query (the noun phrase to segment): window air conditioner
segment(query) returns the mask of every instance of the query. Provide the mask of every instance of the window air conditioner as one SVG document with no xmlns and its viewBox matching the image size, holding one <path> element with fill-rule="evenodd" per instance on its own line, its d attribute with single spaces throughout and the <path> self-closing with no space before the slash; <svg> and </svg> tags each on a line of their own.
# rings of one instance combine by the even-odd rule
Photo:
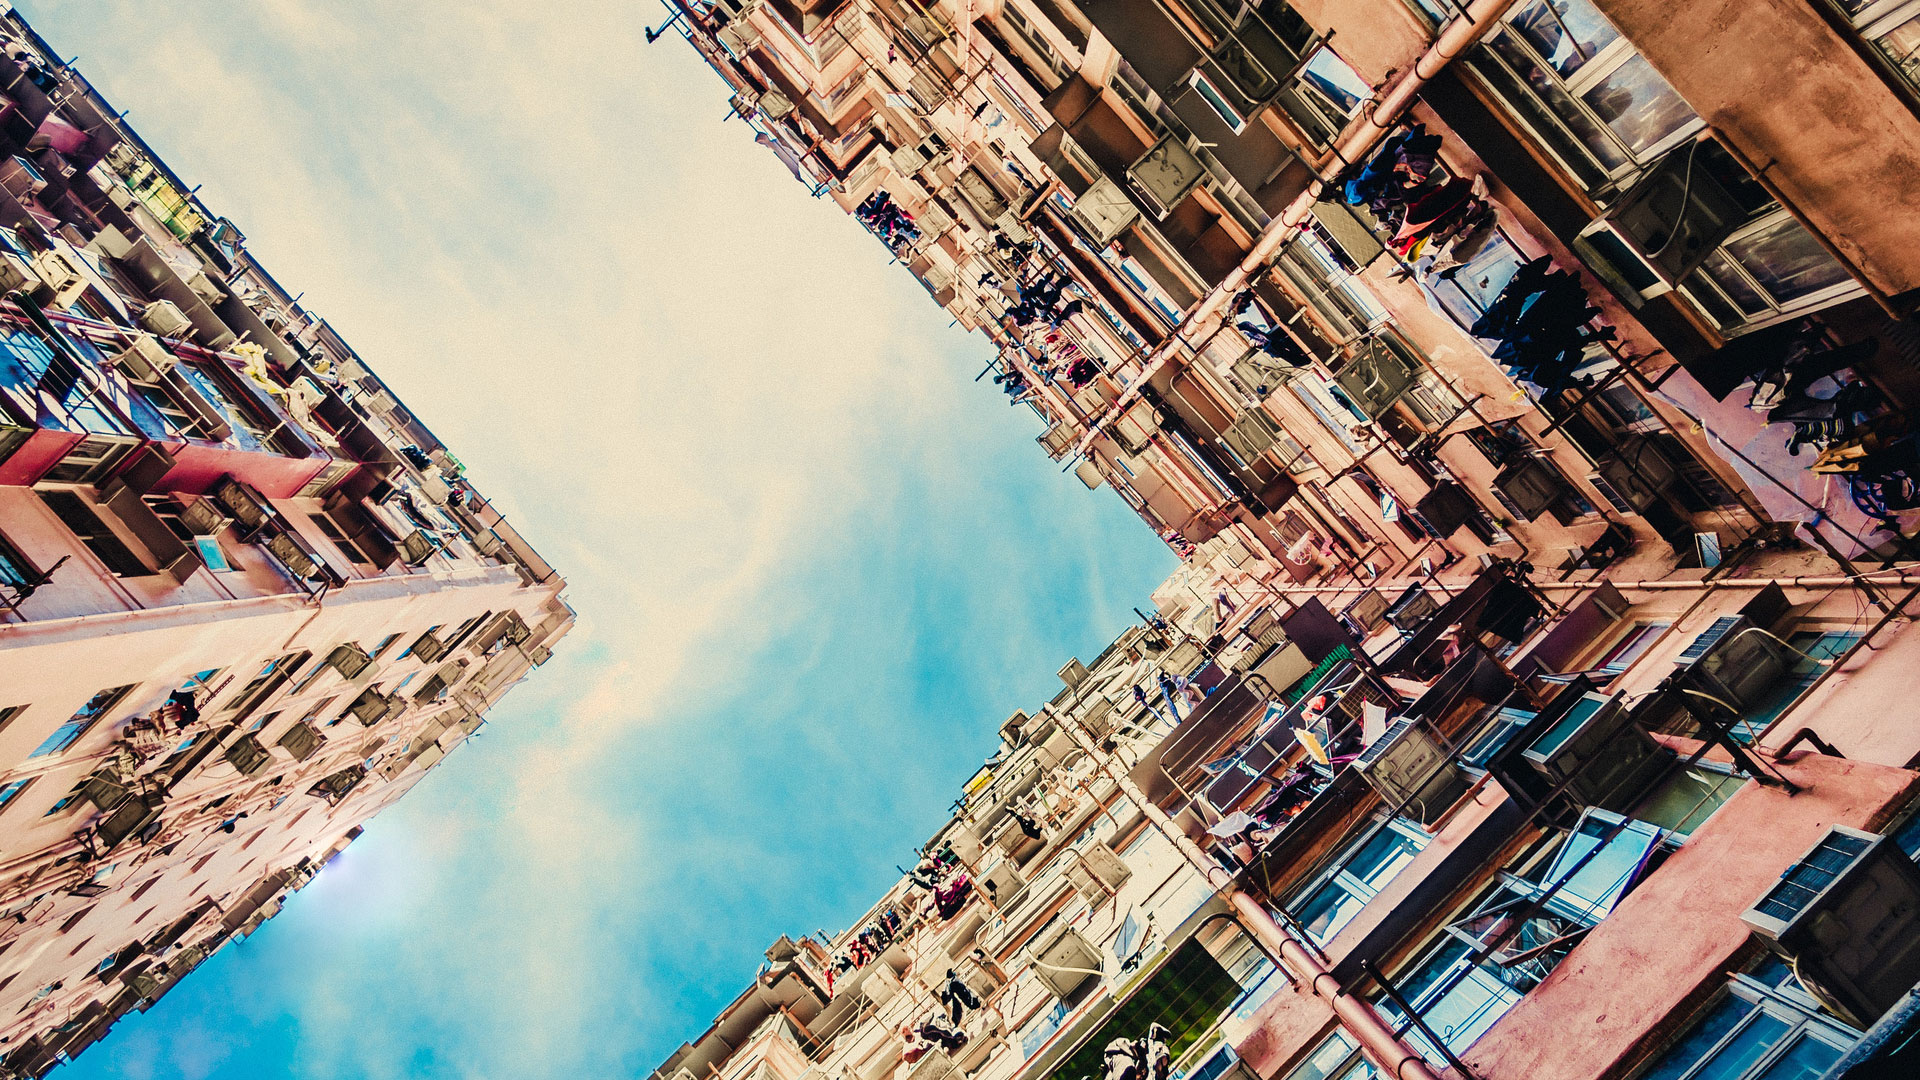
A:
<svg viewBox="0 0 1920 1080">
<path fill-rule="evenodd" d="M 1623 694 L 1606 695 L 1590 692 L 1583 694 L 1556 722 L 1536 736 L 1522 754 L 1527 763 L 1551 784 L 1565 784 L 1564 792 L 1582 805 L 1617 810 L 1629 803 L 1660 769 L 1670 754 L 1628 717 Z"/>
<path fill-rule="evenodd" d="M 1128 454 L 1140 454 L 1146 450 L 1153 435 L 1160 430 L 1160 415 L 1149 402 L 1140 399 L 1131 406 L 1110 425 L 1110 432 Z"/>
<path fill-rule="evenodd" d="M 48 306 L 63 308 L 72 305 L 86 288 L 87 280 L 72 258 L 60 251 L 49 250 L 36 253 L 32 260 L 32 268 L 50 294 Z"/>
<path fill-rule="evenodd" d="M 934 155 L 931 142 L 923 140 L 922 142 L 896 149 L 889 158 L 895 171 L 904 176 L 910 176 L 918 172 L 929 164 Z"/>
<path fill-rule="evenodd" d="M 274 516 L 270 505 L 260 493 L 228 474 L 215 483 L 209 493 L 217 505 L 225 509 L 242 528 L 249 538 L 272 522 Z"/>
<path fill-rule="evenodd" d="M 246 733 L 226 748 L 223 753 L 225 760 L 244 776 L 252 777 L 265 770 L 272 760 L 271 756 L 254 735 Z"/>
<path fill-rule="evenodd" d="M 0 186 L 19 200 L 36 195 L 46 187 L 48 182 L 38 167 L 31 161 L 16 154 L 0 162 Z"/>
<path fill-rule="evenodd" d="M 761 37 L 757 29 L 745 21 L 737 20 L 720 29 L 717 37 L 720 43 L 738 58 L 744 58 L 748 52 L 760 44 Z"/>
<path fill-rule="evenodd" d="M 1182 139 L 1170 134 L 1163 137 L 1128 168 L 1127 176 L 1134 189 L 1142 195 L 1160 218 L 1165 218 L 1205 176 L 1205 168 Z"/>
<path fill-rule="evenodd" d="M 947 1080 L 959 1071 L 952 1057 L 941 1049 L 931 1049 L 911 1067 L 906 1080 Z"/>
<path fill-rule="evenodd" d="M 1692 272 L 1750 216 L 1737 200 L 1696 158 L 1703 151 L 1699 143 L 1689 142 L 1674 149 L 1652 166 L 1633 188 L 1579 233 L 1572 244 L 1590 266 L 1633 305 L 1668 292 Z"/>
<path fill-rule="evenodd" d="M 298 722 L 281 735 L 276 744 L 277 748 L 296 761 L 304 761 L 311 757 L 323 740 L 321 735 L 312 725 L 305 722 Z"/>
<path fill-rule="evenodd" d="M 428 631 L 413 643 L 410 650 L 411 655 L 418 657 L 423 663 L 434 663 L 445 657 L 451 650 L 432 631 Z"/>
<path fill-rule="evenodd" d="M 1002 860 L 986 873 L 980 875 L 979 881 L 983 890 L 987 890 L 987 895 L 994 899 L 997 905 L 1004 905 L 1027 883 L 1011 861 Z"/>
<path fill-rule="evenodd" d="M 1463 793 L 1469 779 L 1452 760 L 1448 750 L 1423 721 L 1402 718 L 1393 722 L 1355 761 L 1355 767 L 1390 806 L 1400 807 L 1423 823 L 1431 823 Z"/>
<path fill-rule="evenodd" d="M 1082 898 L 1092 905 L 1102 904 L 1122 887 L 1131 876 L 1131 870 L 1111 849 L 1102 844 L 1093 844 L 1066 867 L 1066 875 Z"/>
<path fill-rule="evenodd" d="M 323 565 L 297 536 L 290 532 L 277 532 L 267 539 L 265 546 L 292 574 L 304 580 L 317 580 L 324 575 Z"/>
<path fill-rule="evenodd" d="M 1612 491 L 1602 490 L 1602 494 L 1619 509 L 1622 501 L 1631 509 L 1627 512 L 1642 513 L 1662 500 L 1677 480 L 1676 469 L 1651 442 L 1643 438 L 1636 438 L 1622 443 L 1616 450 L 1598 462 L 1598 475 Z"/>
<path fill-rule="evenodd" d="M 141 310 L 138 321 L 147 330 L 162 337 L 182 337 L 192 326 L 191 320 L 172 301 L 160 300 L 147 305 Z"/>
<path fill-rule="evenodd" d="M 1744 614 L 1719 617 L 1676 658 L 1676 667 L 1684 670 L 1687 682 L 1697 691 L 1714 697 L 1740 714 L 1758 706 L 1788 668 L 1788 654 L 1771 637 L 1754 626 Z"/>
<path fill-rule="evenodd" d="M 1785 870 L 1777 882 L 1741 917 L 1754 934 L 1791 961 L 1796 975 L 1822 1002 L 1858 1027 L 1865 1029 L 1900 1000 L 1920 978 L 1920 869 L 1890 838 L 1835 825 L 1806 855 Z"/>
<path fill-rule="evenodd" d="M 1059 926 L 1034 953 L 1035 967 L 1039 980 L 1059 998 L 1066 999 L 1089 980 L 1104 977 L 1103 954 L 1070 926 Z"/>
<path fill-rule="evenodd" d="M 96 838 L 104 852 L 145 828 L 159 816 L 161 805 L 158 801 L 149 802 L 146 798 L 133 797 L 123 803 L 96 826 Z"/>
<path fill-rule="evenodd" d="M 101 811 L 111 812 L 123 803 L 129 796 L 128 788 L 109 773 L 95 773 L 79 788 L 78 797 L 91 803 Z"/>
<path fill-rule="evenodd" d="M 1019 216 L 1018 212 L 1010 209 L 995 220 L 994 227 L 1004 234 L 1009 241 L 1016 244 L 1024 244 L 1032 242 L 1033 234 Z"/>
<path fill-rule="evenodd" d="M 136 382 L 156 384 L 173 369 L 177 361 L 158 339 L 150 334 L 137 334 L 126 348 L 112 357 L 110 362 L 126 377 Z"/>
<path fill-rule="evenodd" d="M 794 103 L 780 90 L 770 88 L 761 94 L 756 104 L 759 111 L 768 118 L 777 120 L 794 112 Z"/>
<path fill-rule="evenodd" d="M 1492 482 L 1492 490 L 1506 508 L 1520 520 L 1532 522 L 1545 514 L 1566 491 L 1565 482 L 1554 468 L 1541 458 L 1526 455 L 1502 468 Z"/>
<path fill-rule="evenodd" d="M 342 677 L 358 687 L 363 687 L 377 674 L 378 666 L 372 658 L 354 644 L 343 644 L 333 649 L 322 663 L 334 668 Z"/>
<path fill-rule="evenodd" d="M 23 259 L 10 253 L 0 252 L 0 294 L 8 293 L 17 291 L 31 293 L 42 287 L 43 283 Z"/>
<path fill-rule="evenodd" d="M 916 222 L 925 237 L 939 237 L 953 228 L 954 222 L 953 218 L 936 204 L 929 200 L 916 218 Z"/>
<path fill-rule="evenodd" d="M 1417 631 L 1440 607 L 1439 601 L 1419 585 L 1412 585 L 1385 611 L 1385 619 L 1401 631 L 1411 633 Z"/>
<path fill-rule="evenodd" d="M 902 985 L 896 974 L 888 964 L 878 962 L 869 964 L 860 982 L 860 991 L 877 1006 L 884 1005 L 895 997 L 902 990 Z"/>
<path fill-rule="evenodd" d="M 364 726 L 371 727 L 387 717 L 391 710 L 392 701 L 372 688 L 367 688 L 348 706 L 347 713 L 353 716 Z"/>
</svg>

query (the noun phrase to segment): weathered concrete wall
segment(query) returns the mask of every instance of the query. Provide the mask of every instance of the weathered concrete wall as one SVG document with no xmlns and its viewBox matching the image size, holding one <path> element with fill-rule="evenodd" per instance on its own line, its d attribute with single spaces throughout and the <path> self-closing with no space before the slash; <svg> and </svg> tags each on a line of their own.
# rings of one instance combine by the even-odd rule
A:
<svg viewBox="0 0 1920 1080">
<path fill-rule="evenodd" d="M 1920 287 L 1920 121 L 1900 94 L 1805 0 L 1699 0 L 1681 5 L 1668 0 L 1595 0 L 1604 13 L 1705 120 L 1737 147 L 1875 286 L 1892 295 Z"/>
<path fill-rule="evenodd" d="M 1620 1075 L 1651 1037 L 1720 985 L 1730 963 L 1750 940 L 1739 914 L 1834 824 L 1871 829 L 1879 826 L 1920 788 L 1920 777 L 1905 770 L 1806 753 L 1779 768 L 1804 790 L 1794 795 L 1750 782 L 1705 823 L 1675 855 L 1616 907 L 1535 990 L 1522 999 L 1462 1057 L 1477 1076 L 1537 1080 L 1583 1080 Z"/>
</svg>

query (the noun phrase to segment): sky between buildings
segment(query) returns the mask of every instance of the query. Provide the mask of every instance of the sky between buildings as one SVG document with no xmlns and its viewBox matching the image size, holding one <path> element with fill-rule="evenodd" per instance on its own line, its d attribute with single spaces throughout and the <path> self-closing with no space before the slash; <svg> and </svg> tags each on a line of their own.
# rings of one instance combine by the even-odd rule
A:
<svg viewBox="0 0 1920 1080">
<path fill-rule="evenodd" d="M 470 475 L 568 577 L 581 626 L 483 729 L 256 935 L 217 956 L 158 1005 L 63 1070 L 65 1078 L 586 1078 L 643 1076 L 742 989 L 777 933 L 840 928 L 863 911 L 938 824 L 1007 713 L 1052 695 L 1060 662 L 1099 651 L 1174 561 L 1111 493 L 1090 494 L 1033 446 L 1038 420 L 974 378 L 991 354 L 983 339 L 962 334 L 858 224 L 807 191 L 727 113 L 723 86 L 676 37 L 645 45 L 651 3 L 484 0 L 32 0 L 18 5 L 216 210 L 235 219 L 266 266 L 329 318 L 470 467 Z"/>
</svg>

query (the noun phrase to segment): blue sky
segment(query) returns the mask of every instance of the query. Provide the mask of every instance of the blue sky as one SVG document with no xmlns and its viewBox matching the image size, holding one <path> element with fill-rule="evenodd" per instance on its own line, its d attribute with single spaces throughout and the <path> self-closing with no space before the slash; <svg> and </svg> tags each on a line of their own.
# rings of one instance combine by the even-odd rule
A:
<svg viewBox="0 0 1920 1080">
<path fill-rule="evenodd" d="M 838 928 L 860 912 L 936 825 L 1008 712 L 1051 695 L 1064 658 L 1101 649 L 1174 560 L 1111 492 L 1088 493 L 1033 445 L 1039 422 L 972 378 L 989 357 L 984 341 L 961 334 L 858 225 L 806 191 L 726 113 L 723 87 L 677 38 L 644 44 L 650 4 L 290 0 L 30 0 L 18 6 L 102 88 L 209 203 L 241 224 L 260 259 L 348 336 L 569 578 L 581 627 L 485 728 L 271 922 L 63 1072 L 69 1080 L 276 1077 L 584 1078 L 642 1076 L 740 990 L 776 934 Z"/>
</svg>

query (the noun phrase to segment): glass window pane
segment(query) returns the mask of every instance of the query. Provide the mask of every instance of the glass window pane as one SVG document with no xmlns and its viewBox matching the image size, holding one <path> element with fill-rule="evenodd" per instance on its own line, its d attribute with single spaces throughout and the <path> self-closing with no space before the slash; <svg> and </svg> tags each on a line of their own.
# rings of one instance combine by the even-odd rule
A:
<svg viewBox="0 0 1920 1080">
<path fill-rule="evenodd" d="M 1724 246 L 1727 254 L 1745 268 L 1775 301 L 1783 304 L 1848 280 L 1848 274 L 1817 240 L 1790 215 L 1782 214 L 1777 220 Z"/>
<path fill-rule="evenodd" d="M 1582 98 L 1635 155 L 1646 153 L 1696 117 L 1693 111 L 1643 57 L 1634 55 L 1583 94 Z"/>
<path fill-rule="evenodd" d="M 1734 995 L 1728 995 L 1704 1016 L 1677 1042 L 1662 1054 L 1640 1080 L 1679 1080 L 1697 1064 L 1711 1055 L 1713 1051 L 1756 1007 L 1753 1003 Z"/>
<path fill-rule="evenodd" d="M 1655 841 L 1655 828 L 1642 822 L 1631 821 L 1578 870 L 1572 868 L 1601 842 L 1601 837 L 1614 826 L 1611 821 L 1589 814 L 1572 834 L 1556 856 L 1546 878 L 1547 884 L 1566 876 L 1565 883 L 1548 902 L 1548 907 L 1560 914 L 1591 924 L 1604 918 L 1639 873 Z"/>
<path fill-rule="evenodd" d="M 1504 59 L 1544 106 L 1551 118 L 1543 118 L 1545 123 L 1559 122 L 1594 156 L 1605 171 L 1611 172 L 1629 164 L 1631 159 L 1622 151 L 1617 142 L 1558 82 L 1511 34 L 1500 34 L 1491 40 L 1490 47 Z M 1524 109 L 1527 103 L 1515 102 Z"/>
<path fill-rule="evenodd" d="M 1329 47 L 1322 46 L 1303 66 L 1304 80 L 1318 90 L 1344 115 L 1348 115 L 1372 93 L 1371 86 Z"/>
<path fill-rule="evenodd" d="M 1758 316 L 1771 310 L 1771 305 L 1767 299 L 1739 270 L 1723 249 L 1710 254 L 1703 263 L 1700 272 L 1710 279 L 1745 316 Z"/>
<path fill-rule="evenodd" d="M 1335 881 L 1329 881 L 1307 899 L 1299 909 L 1298 918 L 1304 929 L 1317 943 L 1324 944 L 1332 939 L 1364 906 L 1363 900 L 1355 896 Z"/>
<path fill-rule="evenodd" d="M 1602 49 L 1619 37 L 1617 30 L 1586 0 L 1536 0 L 1512 19 L 1511 24 L 1560 75 L 1569 76 L 1580 69 Z"/>
<path fill-rule="evenodd" d="M 1790 1049 L 1760 1074 L 1755 1080 L 1817 1080 L 1836 1062 L 1842 1052 L 1838 1048 L 1819 1040 L 1803 1036 Z"/>
<path fill-rule="evenodd" d="M 1877 47 L 1901 72 L 1910 81 L 1920 86 L 1920 15 L 1894 27 L 1875 42 Z"/>
<path fill-rule="evenodd" d="M 1463 1052 L 1520 998 L 1521 994 L 1487 973 L 1477 969 L 1463 978 L 1449 991 L 1433 1002 L 1422 1007 L 1421 1012 L 1429 1027 L 1456 1053 Z"/>
<path fill-rule="evenodd" d="M 1696 768 L 1683 771 L 1663 784 L 1648 801 L 1634 810 L 1637 818 L 1687 836 L 1702 824 L 1745 783 L 1743 778 L 1728 773 Z"/>
<path fill-rule="evenodd" d="M 1740 1031 L 1715 1054 L 1695 1076 L 1692 1080 L 1737 1080 L 1788 1030 L 1789 1025 L 1767 1013 L 1757 1013 L 1749 1025 Z"/>
<path fill-rule="evenodd" d="M 1420 851 L 1420 845 L 1394 828 L 1386 827 L 1377 832 L 1353 857 L 1347 867 L 1348 872 L 1376 892 L 1396 875 Z"/>
</svg>

